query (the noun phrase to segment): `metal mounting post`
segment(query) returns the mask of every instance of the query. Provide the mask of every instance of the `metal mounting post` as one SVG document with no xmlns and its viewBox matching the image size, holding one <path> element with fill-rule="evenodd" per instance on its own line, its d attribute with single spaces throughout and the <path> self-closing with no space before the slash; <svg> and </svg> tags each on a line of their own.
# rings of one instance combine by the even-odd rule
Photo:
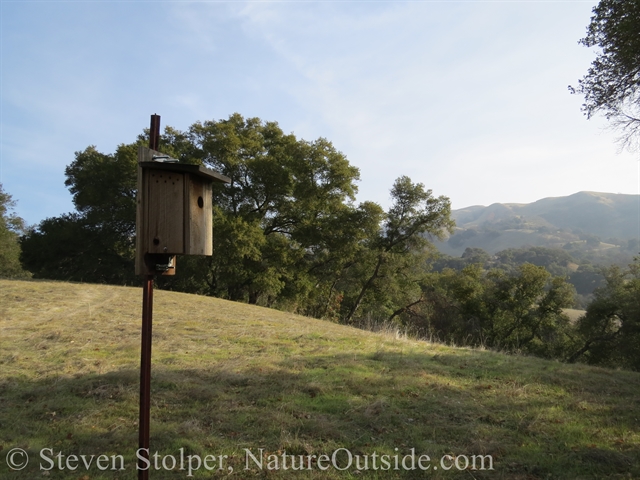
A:
<svg viewBox="0 0 640 480">
<path fill-rule="evenodd" d="M 139 425 L 139 453 L 141 457 L 149 459 L 150 417 L 150 389 L 151 367 L 152 333 L 153 287 L 154 275 L 145 275 L 143 289 L 141 359 L 140 382 Z M 139 480 L 148 480 L 148 464 L 142 460 L 138 460 L 138 476 Z"/>
<path fill-rule="evenodd" d="M 149 461 L 150 417 L 150 390 L 151 368 L 152 334 L 153 288 L 154 275 L 144 275 L 142 314 L 141 349 L 140 388 L 139 421 L 139 448 L 138 452 L 141 457 Z M 160 115 L 152 115 L 151 118 L 149 147 L 154 150 L 158 149 L 160 130 Z M 148 463 L 139 458 L 138 463 L 138 480 L 149 480 Z"/>
</svg>

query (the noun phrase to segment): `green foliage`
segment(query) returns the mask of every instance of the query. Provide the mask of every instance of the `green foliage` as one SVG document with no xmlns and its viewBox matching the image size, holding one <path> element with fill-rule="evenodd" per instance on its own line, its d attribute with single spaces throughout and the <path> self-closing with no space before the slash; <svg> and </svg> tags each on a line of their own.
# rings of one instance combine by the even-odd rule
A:
<svg viewBox="0 0 640 480">
<path fill-rule="evenodd" d="M 16 204 L 9 193 L 4 191 L 2 184 L 0 184 L 0 276 L 7 278 L 23 278 L 29 276 L 28 272 L 24 271 L 19 260 L 20 254 L 19 235 L 25 231 L 24 221 L 12 211 Z"/>
<path fill-rule="evenodd" d="M 563 314 L 562 308 L 573 306 L 574 290 L 562 277 L 551 278 L 545 268 L 526 263 L 519 267 L 517 274 L 512 276 L 497 273 L 493 284 L 485 301 L 487 307 L 485 320 L 486 342 L 488 346 L 503 348 L 509 351 L 520 351 L 550 358 L 561 358 L 569 340 L 568 336 L 569 318 Z"/>
<path fill-rule="evenodd" d="M 405 317 L 405 323 L 414 326 L 418 334 L 425 337 L 462 345 L 482 345 L 485 337 L 482 319 L 478 314 L 483 312 L 485 292 L 489 284 L 479 263 L 466 266 L 459 272 L 447 267 L 440 273 L 431 274 L 423 287 L 425 299 L 424 304 L 414 308 L 410 318 Z"/>
<path fill-rule="evenodd" d="M 137 144 L 119 145 L 114 155 L 101 154 L 92 145 L 81 152 L 76 152 L 75 159 L 65 170 L 66 179 L 65 184 L 73 196 L 73 202 L 78 212 L 92 225 L 106 228 L 125 237 L 132 238 L 135 233 L 137 150 Z"/>
<path fill-rule="evenodd" d="M 385 216 L 383 224 L 375 236 L 370 240 L 368 251 L 361 258 L 358 265 L 359 274 L 353 280 L 353 284 L 357 286 L 345 303 L 346 309 L 345 319 L 347 323 L 351 322 L 366 296 L 373 296 L 373 301 L 369 304 L 388 308 L 391 303 L 393 310 L 404 305 L 393 304 L 393 300 L 388 297 L 391 290 L 405 290 L 411 284 L 416 285 L 419 281 L 420 273 L 412 275 L 413 266 L 425 264 L 424 254 L 429 244 L 427 236 L 442 238 L 444 233 L 452 231 L 454 223 L 450 218 L 450 203 L 447 197 L 433 197 L 431 190 L 425 190 L 424 185 L 420 183 L 414 184 L 408 177 L 404 176 L 396 180 L 391 191 L 392 204 Z M 404 288 L 399 288 L 398 281 L 405 284 Z"/>
<path fill-rule="evenodd" d="M 598 47 L 600 51 L 585 76 L 580 81 L 577 89 L 570 87 L 570 92 L 583 94 L 585 99 L 582 109 L 588 118 L 600 112 L 623 132 L 621 139 L 624 145 L 631 147 L 637 146 L 637 136 L 640 126 L 639 82 L 640 70 L 640 5 L 639 1 L 617 0 L 601 0 L 597 6 L 593 8 L 593 15 L 587 30 L 587 35 L 579 42 L 588 47 Z"/>
<path fill-rule="evenodd" d="M 583 264 L 585 265 L 580 265 L 576 271 L 570 274 L 569 280 L 575 287 L 578 294 L 583 295 L 593 293 L 597 288 L 602 286 L 604 282 L 604 278 L 601 272 L 601 268 L 595 266 L 590 264 Z"/>
<path fill-rule="evenodd" d="M 226 120 L 193 124 L 188 133 L 195 157 L 232 179 L 230 186 L 218 186 L 214 192 L 214 241 L 216 252 L 211 267 L 210 293 L 220 297 L 279 307 L 323 317 L 336 308 L 329 308 L 341 294 L 334 290 L 341 272 L 353 261 L 362 249 L 361 242 L 373 233 L 381 218 L 380 207 L 371 203 L 353 206 L 359 172 L 331 143 L 321 138 L 313 142 L 296 139 L 293 135 L 285 135 L 275 122 L 263 122 L 256 118 L 246 119 L 236 113 Z"/>
<path fill-rule="evenodd" d="M 23 264 L 38 278 L 121 284 L 136 284 L 136 279 L 132 271 L 135 251 L 136 182 L 137 161 L 137 144 L 119 146 L 114 155 L 101 154 L 92 146 L 75 154 L 75 160 L 64 170 L 67 178 L 65 184 L 73 195 L 73 201 L 78 212 L 47 219 L 26 234 L 21 240 Z"/>
<path fill-rule="evenodd" d="M 461 271 L 467 266 L 475 264 L 479 264 L 488 269 L 493 263 L 492 257 L 483 249 L 475 247 L 467 247 L 460 257 L 455 257 L 444 254 L 439 254 L 431 263 L 433 269 L 438 272 L 442 272 L 445 269 L 451 269 L 457 271 Z"/>
<path fill-rule="evenodd" d="M 552 274 L 558 276 L 563 276 L 569 273 L 568 267 L 573 261 L 571 255 L 565 251 L 560 249 L 541 247 L 528 247 L 524 248 L 512 248 L 501 251 L 496 254 L 497 262 L 499 268 L 513 271 L 520 265 L 527 263 L 543 267 Z"/>
<path fill-rule="evenodd" d="M 467 247 L 461 256 L 465 263 L 470 264 L 474 264 L 478 263 L 481 264 L 485 264 L 489 262 L 490 258 L 489 254 L 481 248 L 471 247 Z"/>
<path fill-rule="evenodd" d="M 605 285 L 596 290 L 594 299 L 587 308 L 585 316 L 580 319 L 579 328 L 583 341 L 582 346 L 571 357 L 572 361 L 583 360 L 587 363 L 640 370 L 640 259 L 636 259 L 626 270 L 615 266 L 604 271 Z"/>
<path fill-rule="evenodd" d="M 461 344 L 477 346 L 481 345 L 511 352 L 522 352 L 550 358 L 564 358 L 573 346 L 570 321 L 561 309 L 573 305 L 574 289 L 562 277 L 553 277 L 542 267 L 526 263 L 510 274 L 496 269 L 486 272 L 480 264 L 468 265 L 459 272 L 446 268 L 439 274 L 431 274 L 423 287 L 425 301 L 419 310 L 415 305 L 410 316 L 404 315 L 405 324 L 414 326 L 421 335 Z"/>
<path fill-rule="evenodd" d="M 564 277 L 573 285 L 580 297 L 580 307 L 586 307 L 594 290 L 604 282 L 604 278 L 601 273 L 601 268 L 607 265 L 592 265 L 587 258 L 581 260 L 582 264 L 576 268 L 578 261 L 564 249 L 540 247 L 511 248 L 497 252 L 493 257 L 480 248 L 467 247 L 461 257 L 453 257 L 446 255 L 441 255 L 432 262 L 434 270 L 440 272 L 447 268 L 459 271 L 472 264 L 481 264 L 484 270 L 498 269 L 510 274 L 515 274 L 523 263 L 529 263 L 543 267 L 553 276 Z"/>
<path fill-rule="evenodd" d="M 31 230 L 21 238 L 22 255 L 21 260 L 25 267 L 30 270 L 35 278 L 44 278 L 68 281 L 76 281 L 117 284 L 135 284 L 133 272 L 133 259 L 130 239 L 121 235 L 108 225 L 96 225 L 81 214 L 72 213 L 43 220 L 36 229 Z"/>
</svg>

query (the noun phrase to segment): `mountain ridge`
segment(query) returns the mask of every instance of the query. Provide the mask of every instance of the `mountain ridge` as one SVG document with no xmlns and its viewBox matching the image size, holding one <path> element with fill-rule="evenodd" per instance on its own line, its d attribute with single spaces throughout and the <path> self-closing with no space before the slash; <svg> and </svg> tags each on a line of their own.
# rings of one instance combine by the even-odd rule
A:
<svg viewBox="0 0 640 480">
<path fill-rule="evenodd" d="M 452 217 L 456 222 L 456 230 L 445 242 L 435 242 L 439 250 L 450 255 L 459 255 L 468 247 L 482 248 L 491 254 L 507 248 L 520 248 L 526 246 L 543 246 L 553 248 L 569 248 L 572 243 L 576 246 L 590 239 L 590 247 L 595 247 L 595 242 L 604 243 L 624 248 L 629 247 L 634 248 L 634 241 L 640 241 L 640 195 L 586 191 L 581 191 L 568 196 L 548 197 L 529 203 L 495 203 L 488 206 L 475 205 L 452 211 Z"/>
</svg>

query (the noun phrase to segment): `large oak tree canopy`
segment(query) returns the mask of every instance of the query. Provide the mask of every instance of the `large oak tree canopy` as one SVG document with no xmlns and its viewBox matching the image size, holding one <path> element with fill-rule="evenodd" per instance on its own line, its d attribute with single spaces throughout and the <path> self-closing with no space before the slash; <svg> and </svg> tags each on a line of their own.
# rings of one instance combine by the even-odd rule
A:
<svg viewBox="0 0 640 480">
<path fill-rule="evenodd" d="M 569 86 L 570 92 L 584 95 L 585 102 L 581 108 L 588 118 L 598 113 L 603 114 L 621 134 L 620 140 L 623 146 L 634 148 L 638 146 L 638 135 L 640 131 L 640 0 L 602 0 L 593 10 L 593 15 L 587 30 L 587 35 L 579 42 L 588 47 L 599 47 L 600 50 L 587 73 L 578 83 L 578 88 Z"/>
<path fill-rule="evenodd" d="M 231 185 L 213 185 L 214 256 L 209 259 L 180 257 L 176 277 L 157 279 L 162 287 L 288 309 L 311 316 L 351 320 L 356 311 L 394 312 L 403 306 L 400 299 L 384 293 L 400 289 L 400 278 L 409 286 L 411 265 L 428 246 L 424 234 L 435 236 L 451 227 L 449 198 L 435 197 L 421 185 L 401 176 L 391 190 L 393 205 L 387 213 L 374 202 L 355 203 L 359 170 L 325 138 L 307 141 L 283 132 L 277 123 L 234 114 L 225 120 L 197 122 L 184 132 L 167 127 L 160 139 L 159 150 L 183 162 L 208 166 L 231 178 Z M 132 144 L 120 145 L 114 154 L 101 154 L 93 146 L 77 153 L 65 173 L 77 212 L 45 220 L 22 240 L 22 260 L 37 277 L 126 284 L 136 283 L 133 271 L 137 146 L 149 143 L 143 134 Z"/>
</svg>

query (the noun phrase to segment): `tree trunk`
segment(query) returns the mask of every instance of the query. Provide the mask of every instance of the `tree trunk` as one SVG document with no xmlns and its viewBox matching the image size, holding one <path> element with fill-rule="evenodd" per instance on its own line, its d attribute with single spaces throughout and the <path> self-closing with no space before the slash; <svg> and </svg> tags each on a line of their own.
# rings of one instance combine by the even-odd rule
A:
<svg viewBox="0 0 640 480">
<path fill-rule="evenodd" d="M 350 324 L 352 321 L 353 316 L 359 307 L 363 299 L 366 292 L 373 284 L 376 278 L 378 278 L 379 270 L 381 266 L 383 258 L 381 253 L 380 254 L 373 274 L 372 275 L 363 286 L 357 298 L 345 319 L 345 323 Z"/>
</svg>

